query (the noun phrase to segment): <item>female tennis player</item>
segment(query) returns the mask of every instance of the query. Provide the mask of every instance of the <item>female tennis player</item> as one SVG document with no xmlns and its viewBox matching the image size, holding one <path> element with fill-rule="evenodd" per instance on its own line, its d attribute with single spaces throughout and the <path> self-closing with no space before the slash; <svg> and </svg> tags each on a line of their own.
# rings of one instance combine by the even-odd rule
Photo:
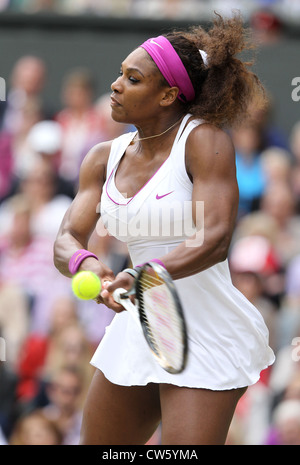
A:
<svg viewBox="0 0 300 465">
<path fill-rule="evenodd" d="M 99 300 L 115 310 L 116 315 L 90 362 L 97 368 L 86 401 L 82 429 L 81 444 L 145 444 L 161 422 L 161 444 L 224 444 L 236 404 L 249 385 L 256 383 L 262 370 L 274 362 L 274 355 L 268 344 L 268 331 L 260 314 L 232 284 L 226 257 L 236 219 L 238 200 L 234 147 L 226 130 L 245 117 L 250 101 L 263 101 L 263 89 L 258 79 L 236 55 L 250 44 L 240 16 L 225 20 L 218 16 L 208 32 L 197 26 L 185 32 L 179 31 L 149 39 L 127 56 L 121 66 L 120 75 L 112 85 L 111 106 L 113 119 L 117 122 L 136 125 L 137 130 L 109 142 L 99 144 L 88 153 L 81 167 L 79 191 L 64 219 L 55 244 L 55 264 L 64 275 L 69 276 L 80 270 L 91 270 L 98 274 L 104 284 Z M 153 358 L 135 321 L 113 298 L 113 291 L 119 287 L 130 289 L 135 278 L 125 271 L 114 276 L 112 271 L 87 250 L 89 238 L 99 218 L 97 207 L 101 198 L 101 217 L 109 232 L 127 243 L 133 267 L 155 259 L 162 263 L 173 279 L 185 313 L 189 347 L 186 367 L 180 374 L 171 374 L 162 369 Z M 193 219 L 193 231 L 186 225 Z"/>
</svg>

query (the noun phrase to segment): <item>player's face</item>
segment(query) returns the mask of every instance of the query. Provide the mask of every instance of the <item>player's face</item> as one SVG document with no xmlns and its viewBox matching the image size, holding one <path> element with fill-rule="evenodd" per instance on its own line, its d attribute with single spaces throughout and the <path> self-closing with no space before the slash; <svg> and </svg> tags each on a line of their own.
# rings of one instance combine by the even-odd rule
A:
<svg viewBox="0 0 300 465">
<path fill-rule="evenodd" d="M 129 55 L 122 63 L 119 77 L 111 86 L 113 92 L 111 98 L 112 117 L 115 121 L 137 125 L 152 118 L 156 118 L 159 107 L 159 103 L 165 94 L 168 87 L 162 85 L 162 77 L 156 66 L 144 49 L 138 48 Z"/>
</svg>

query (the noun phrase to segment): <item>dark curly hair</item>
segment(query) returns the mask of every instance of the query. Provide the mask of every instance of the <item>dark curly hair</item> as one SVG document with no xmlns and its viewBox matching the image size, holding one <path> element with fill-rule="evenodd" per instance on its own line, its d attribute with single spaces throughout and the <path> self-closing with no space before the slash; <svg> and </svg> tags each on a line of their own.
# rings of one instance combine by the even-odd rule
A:
<svg viewBox="0 0 300 465">
<path fill-rule="evenodd" d="M 249 69 L 254 62 L 244 62 L 235 55 L 245 50 L 255 49 L 255 45 L 252 43 L 250 30 L 245 28 L 242 18 L 238 13 L 231 18 L 224 19 L 216 12 L 216 17 L 211 28 L 207 31 L 200 26 L 194 26 L 185 31 L 173 31 L 164 35 L 169 40 L 180 57 L 189 75 L 195 90 L 195 99 L 191 102 L 183 104 L 186 112 L 189 112 L 195 116 L 220 127 L 232 127 L 242 122 L 247 116 L 250 105 L 254 103 L 258 107 L 264 107 L 267 101 L 263 85 L 255 74 Z M 204 50 L 208 56 L 208 65 L 206 68 L 198 49 Z"/>
</svg>

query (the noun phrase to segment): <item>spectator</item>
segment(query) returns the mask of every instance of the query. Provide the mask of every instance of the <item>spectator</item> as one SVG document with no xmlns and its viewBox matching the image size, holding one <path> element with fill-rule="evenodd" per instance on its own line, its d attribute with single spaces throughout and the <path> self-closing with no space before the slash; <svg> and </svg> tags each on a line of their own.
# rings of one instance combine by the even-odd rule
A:
<svg viewBox="0 0 300 465">
<path fill-rule="evenodd" d="M 36 445 L 61 445 L 62 437 L 58 428 L 54 422 L 49 419 L 40 411 L 34 411 L 19 418 L 15 425 L 9 441 L 9 445 L 27 445 L 31 446 Z"/>
<path fill-rule="evenodd" d="M 20 191 L 30 200 L 32 215 L 32 231 L 35 236 L 46 238 L 53 242 L 57 234 L 61 220 L 70 204 L 71 200 L 69 196 L 62 194 L 57 194 L 57 177 L 54 168 L 44 159 L 39 159 L 32 170 L 24 177 L 20 186 Z"/>
<path fill-rule="evenodd" d="M 281 148 L 277 147 L 270 147 L 262 152 L 261 156 L 262 166 L 265 176 L 267 185 L 275 182 L 290 183 L 291 178 L 292 174 L 292 163 L 291 156 L 289 152 Z"/>
<path fill-rule="evenodd" d="M 272 398 L 275 405 L 284 397 L 284 394 L 288 388 L 289 385 L 295 377 L 300 371 L 299 352 L 299 343 L 296 345 L 290 343 L 294 341 L 297 342 L 297 339 L 293 340 L 289 340 L 287 344 L 281 347 L 278 351 L 276 355 L 276 362 L 273 367 L 270 378 L 269 386 L 271 391 L 270 395 Z M 299 336 L 299 326 L 297 335 Z"/>
<path fill-rule="evenodd" d="M 261 135 L 261 149 L 265 150 L 271 147 L 277 147 L 285 150 L 289 150 L 289 141 L 287 136 L 284 130 L 276 125 L 273 120 L 274 115 L 276 107 L 271 94 L 267 94 L 267 99 L 266 104 L 264 108 L 258 108 L 254 105 L 250 106 L 249 110 L 249 122 L 255 125 L 258 129 Z"/>
<path fill-rule="evenodd" d="M 23 124 L 24 118 L 23 108 L 25 107 L 27 101 L 30 100 L 40 99 L 41 93 L 45 86 L 46 70 L 46 66 L 43 60 L 35 56 L 28 55 L 20 58 L 16 63 L 12 71 L 11 80 L 11 86 L 7 96 L 6 107 L 3 119 L 3 129 L 10 134 L 14 134 L 19 131 Z"/>
<path fill-rule="evenodd" d="M 284 398 L 285 400 L 289 399 L 295 399 L 300 400 L 300 373 L 298 370 L 292 378 L 287 387 L 284 394 Z"/>
<path fill-rule="evenodd" d="M 237 179 L 240 193 L 239 212 L 239 217 L 258 209 L 259 202 L 265 188 L 266 181 L 262 166 L 260 155 L 262 147 L 262 136 L 260 131 L 256 125 L 252 124 L 246 125 L 234 130 L 232 134 L 233 140 L 236 150 L 236 159 Z"/>
<path fill-rule="evenodd" d="M 61 367 L 58 371 L 54 373 L 47 387 L 47 391 L 49 402 L 42 410 L 46 418 L 55 423 L 62 436 L 62 445 L 78 445 L 80 436 L 81 421 L 82 415 L 82 399 L 83 383 L 80 371 L 72 365 L 71 367 L 67 365 Z"/>
<path fill-rule="evenodd" d="M 84 151 L 89 148 L 90 141 L 94 142 L 96 136 L 100 131 L 101 122 L 98 114 L 93 106 L 94 92 L 93 80 L 90 71 L 83 69 L 73 71 L 67 75 L 64 81 L 62 93 L 63 108 L 56 116 L 57 122 L 61 125 L 63 136 L 61 158 L 59 168 L 59 174 L 63 179 L 73 182 L 76 186 L 79 166 L 86 152 Z"/>
<path fill-rule="evenodd" d="M 293 302 L 294 306 L 300 306 L 300 253 L 291 260 L 287 268 L 286 273 L 286 292 L 289 297 L 290 301 Z"/>
<path fill-rule="evenodd" d="M 270 345 L 275 352 L 276 350 L 277 309 L 273 302 L 266 297 L 265 283 L 271 275 L 278 272 L 280 266 L 275 253 L 270 243 L 267 238 L 262 236 L 253 235 L 241 238 L 233 245 L 230 256 L 230 265 L 233 283 L 248 300 L 259 309 L 267 325 L 270 335 Z"/>
<path fill-rule="evenodd" d="M 277 0 L 272 0 L 266 1 L 260 2 L 263 9 L 254 12 L 251 17 L 251 25 L 254 31 L 256 36 L 260 43 L 267 44 L 272 44 L 277 43 L 280 39 L 282 35 L 283 24 L 282 23 L 279 16 L 276 15 L 271 11 L 267 9 L 269 4 L 277 2 Z"/>
<path fill-rule="evenodd" d="M 31 203 L 26 196 L 20 194 L 14 197 L 9 200 L 8 210 L 11 209 L 11 221 L 6 235 L 2 237 L 2 242 L 0 250 L 0 281 L 3 286 L 17 286 L 31 302 L 30 323 L 30 330 L 33 330 L 44 333 L 48 328 L 48 319 L 52 304 L 56 297 L 66 285 L 67 280 L 60 277 L 53 265 L 52 254 L 53 256 L 53 241 L 46 237 L 34 235 L 32 231 L 32 220 L 33 216 Z M 49 286 L 51 286 L 51 292 L 49 292 Z"/>
<path fill-rule="evenodd" d="M 47 365 L 47 361 L 58 336 L 66 327 L 77 322 L 77 310 L 73 296 L 61 295 L 55 300 L 51 309 L 50 316 L 49 331 L 45 335 L 32 332 L 29 333 L 21 349 L 20 356 L 15 370 L 18 380 L 16 390 L 19 410 L 23 411 L 31 407 L 39 407 L 44 405 L 45 399 L 43 388 L 45 381 L 45 373 Z"/>
<path fill-rule="evenodd" d="M 63 136 L 60 124 L 51 120 L 43 120 L 33 126 L 28 135 L 28 142 L 35 155 L 36 162 L 38 165 L 40 158 L 45 165 L 49 165 L 49 169 L 54 172 L 56 180 L 56 194 L 66 195 L 71 198 L 73 198 L 75 194 L 73 184 L 61 178 L 59 174 L 59 166 L 61 155 Z"/>
<path fill-rule="evenodd" d="M 28 171 L 34 169 L 36 156 L 30 144 L 28 137 L 31 129 L 35 124 L 41 120 L 43 116 L 42 112 L 41 103 L 36 97 L 29 97 L 26 101 L 20 111 L 22 118 L 18 129 L 11 133 L 11 144 L 13 156 L 13 172 L 17 183 L 22 177 L 27 175 Z"/>
<path fill-rule="evenodd" d="M 31 215 L 31 231 L 34 236 L 38 236 L 53 242 L 60 226 L 60 222 L 71 202 L 71 198 L 64 194 L 57 193 L 57 177 L 54 169 L 50 163 L 45 159 L 39 157 L 32 168 L 22 179 L 19 185 L 17 198 L 24 197 L 30 205 Z M 11 224 L 12 213 L 10 198 L 2 203 L 0 210 L 0 237 L 6 234 Z"/>
<path fill-rule="evenodd" d="M 276 408 L 273 413 L 273 420 L 272 422 L 273 430 L 270 434 L 266 444 L 271 445 L 300 445 L 300 400 L 296 400 L 285 400 L 280 403 Z"/>
<path fill-rule="evenodd" d="M 34 125 L 30 131 L 28 137 L 29 143 L 33 151 L 35 152 L 37 160 L 41 158 L 51 165 L 55 171 L 57 171 L 59 162 L 60 153 L 62 146 L 62 130 L 58 122 L 53 121 L 43 120 Z"/>
<path fill-rule="evenodd" d="M 276 221 L 277 229 L 277 235 L 275 247 L 282 263 L 285 268 L 288 263 L 296 254 L 300 252 L 300 244 L 299 240 L 300 234 L 300 219 L 297 214 L 295 197 L 289 183 L 278 182 L 268 185 L 261 199 L 261 210 L 272 217 Z"/>
<path fill-rule="evenodd" d="M 52 378 L 54 374 L 66 365 L 78 370 L 82 373 L 82 383 L 81 390 L 82 396 L 85 395 L 87 387 L 89 386 L 94 369 L 92 367 L 89 363 L 94 349 L 90 343 L 84 330 L 78 322 L 69 324 L 51 336 L 51 341 L 49 345 L 48 351 L 43 370 L 43 378 L 47 383 L 47 380 Z"/>
<path fill-rule="evenodd" d="M 0 332 L 5 341 L 6 350 L 5 359 L 6 363 L 14 370 L 16 367 L 18 359 L 20 355 L 20 351 L 29 331 L 30 323 L 30 300 L 24 291 L 23 287 L 15 283 L 8 282 L 9 277 L 4 279 L 0 279 Z M 1 251 L 0 253 L 0 264 L 1 262 Z"/>
<path fill-rule="evenodd" d="M 299 312 L 300 304 L 300 256 L 298 253 L 289 263 L 285 271 L 285 295 L 282 304 L 278 324 L 277 335 L 278 347 L 283 348 L 281 347 L 289 346 L 292 340 L 300 335 L 300 316 Z"/>
</svg>

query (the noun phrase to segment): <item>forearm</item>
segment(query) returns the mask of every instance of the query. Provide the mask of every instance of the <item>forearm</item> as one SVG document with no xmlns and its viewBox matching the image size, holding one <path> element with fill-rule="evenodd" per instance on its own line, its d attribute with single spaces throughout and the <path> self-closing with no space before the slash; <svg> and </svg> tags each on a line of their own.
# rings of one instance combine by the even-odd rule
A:
<svg viewBox="0 0 300 465">
<path fill-rule="evenodd" d="M 73 274 L 69 271 L 69 263 L 71 258 L 78 250 L 87 248 L 87 243 L 78 240 L 69 233 L 65 233 L 64 235 L 59 235 L 54 244 L 54 263 L 57 269 L 64 275 L 71 278 Z M 114 279 L 114 275 L 111 269 L 95 257 L 90 256 L 84 259 L 80 264 L 76 270 L 76 272 L 87 270 L 95 273 L 103 280 L 107 280 L 111 281 Z"/>
<path fill-rule="evenodd" d="M 70 278 L 72 275 L 69 270 L 69 262 L 71 257 L 77 250 L 85 248 L 87 244 L 80 242 L 73 236 L 69 233 L 65 233 L 58 236 L 54 244 L 54 263 L 57 269 L 64 275 Z"/>
<path fill-rule="evenodd" d="M 206 234 L 203 236 L 199 232 L 179 245 L 166 255 L 159 257 L 174 280 L 190 276 L 205 270 L 218 263 L 224 261 L 227 257 L 228 250 L 231 238 L 231 234 L 225 230 L 220 230 L 220 229 L 212 234 Z"/>
</svg>

